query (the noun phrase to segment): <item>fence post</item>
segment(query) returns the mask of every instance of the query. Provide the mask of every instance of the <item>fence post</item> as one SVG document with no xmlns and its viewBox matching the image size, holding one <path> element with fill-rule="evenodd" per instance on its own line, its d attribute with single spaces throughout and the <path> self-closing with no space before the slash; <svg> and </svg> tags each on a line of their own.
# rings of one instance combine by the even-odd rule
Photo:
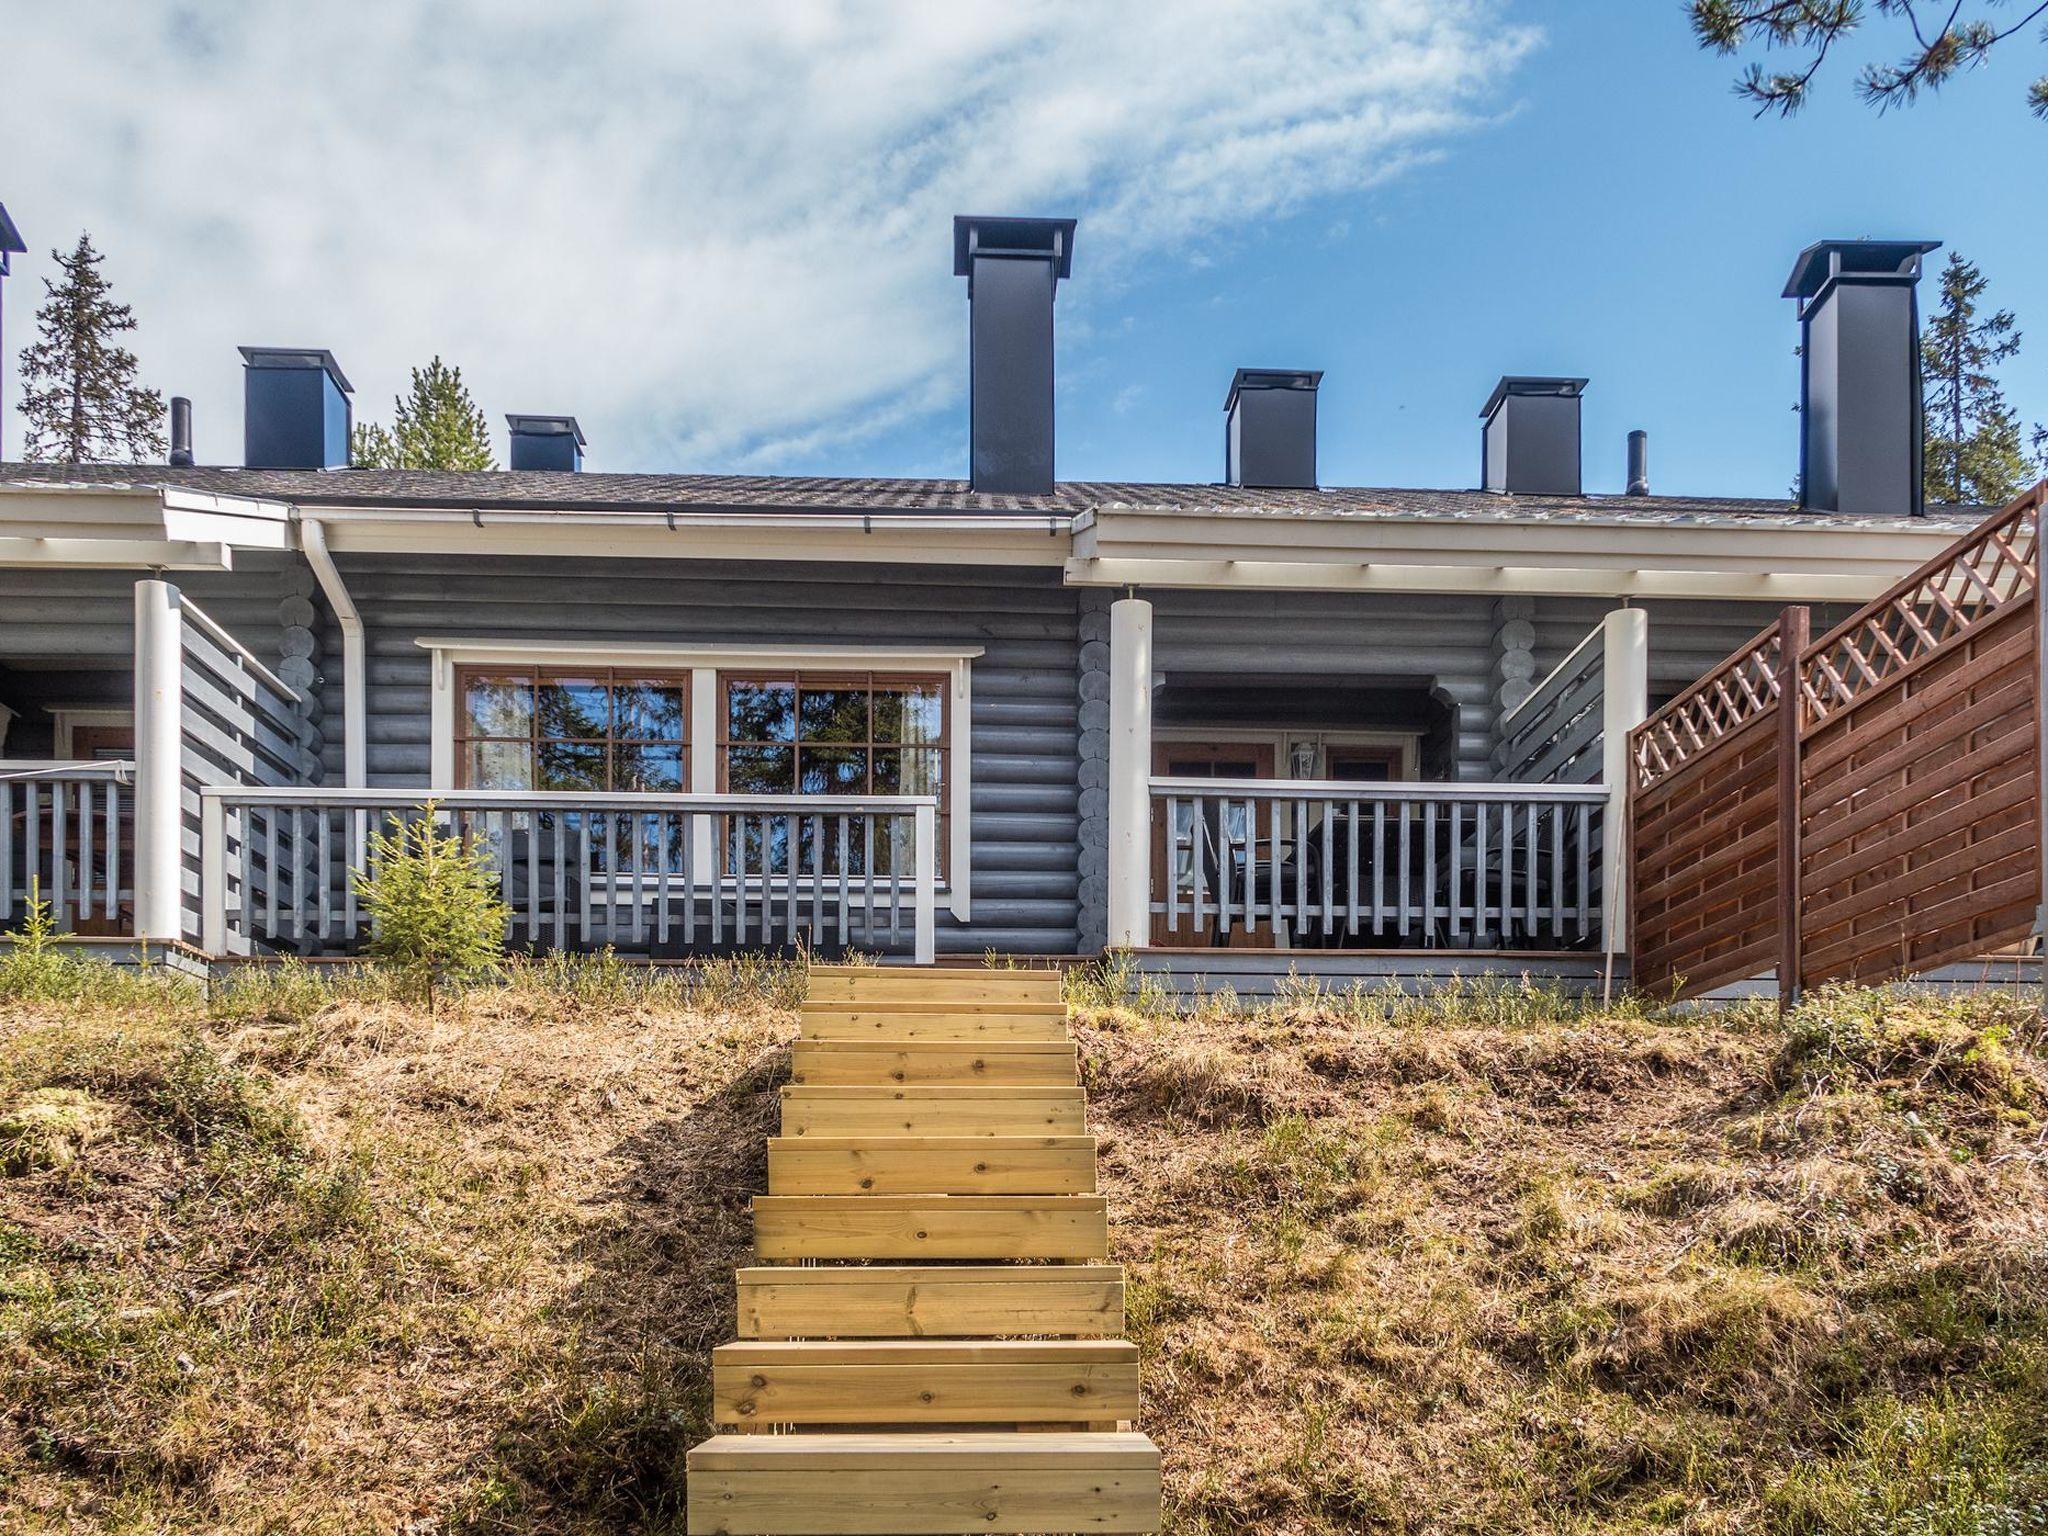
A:
<svg viewBox="0 0 2048 1536">
<path fill-rule="evenodd" d="M 1626 950 L 1629 917 L 1626 898 L 1629 863 L 1629 810 L 1634 767 L 1630 757 L 1630 734 L 1648 714 L 1648 630 L 1646 613 L 1636 608 L 1609 611 L 1603 622 L 1602 725 L 1602 782 L 1606 789 L 1602 844 L 1603 948 L 1609 956 Z"/>
<path fill-rule="evenodd" d="M 936 881 L 936 808 L 934 804 L 922 803 L 914 808 L 914 962 L 919 965 L 929 965 L 935 961 Z"/>
<path fill-rule="evenodd" d="M 1111 605 L 1107 895 L 1107 941 L 1110 948 L 1136 947 L 1148 942 L 1150 919 L 1152 605 L 1147 601 L 1129 596 Z"/>
<path fill-rule="evenodd" d="M 220 796 L 201 791 L 201 947 L 210 957 L 227 953 L 227 922 L 225 809 Z"/>
<path fill-rule="evenodd" d="M 1777 758 L 1778 792 L 1778 925 L 1779 947 L 1776 969 L 1778 1000 L 1781 1011 L 1792 1006 L 1799 996 L 1801 976 L 1802 884 L 1802 768 L 1800 744 L 1803 715 L 1803 656 L 1810 639 L 1810 610 L 1802 605 L 1784 608 L 1778 625 L 1780 642 Z"/>
<path fill-rule="evenodd" d="M 175 942 L 183 939 L 181 887 L 182 861 L 182 621 L 177 588 L 153 578 L 135 586 L 134 705 L 135 747 L 133 888 L 135 936 L 140 941 Z"/>
</svg>

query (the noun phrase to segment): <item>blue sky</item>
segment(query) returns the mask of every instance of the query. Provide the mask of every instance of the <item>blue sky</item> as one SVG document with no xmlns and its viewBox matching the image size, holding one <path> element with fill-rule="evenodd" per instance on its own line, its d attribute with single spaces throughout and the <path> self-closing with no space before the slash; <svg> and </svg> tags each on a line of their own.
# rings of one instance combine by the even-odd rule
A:
<svg viewBox="0 0 2048 1536">
<path fill-rule="evenodd" d="M 137 316 L 144 382 L 195 398 L 202 461 L 239 457 L 239 344 L 330 346 L 357 383 L 358 416 L 383 416 L 407 366 L 437 352 L 460 364 L 495 427 L 506 411 L 575 412 L 591 438 L 591 467 L 951 475 L 965 471 L 965 290 L 950 274 L 949 214 L 964 211 L 1078 215 L 1076 275 L 1060 296 L 1060 471 L 1065 478 L 1210 479 L 1220 473 L 1222 397 L 1235 366 L 1321 367 L 1325 483 L 1465 486 L 1476 476 L 1478 407 L 1500 373 L 1583 373 L 1588 486 L 1620 489 L 1624 433 L 1646 427 L 1659 491 L 1779 496 L 1794 472 L 1795 322 L 1779 292 L 1796 250 L 1817 237 L 1939 238 L 1977 260 L 2034 336 L 2006 377 L 2027 419 L 2048 417 L 2048 219 L 2038 194 L 2048 137 L 2022 100 L 2044 51 L 2032 41 L 1911 110 L 1880 118 L 1851 97 L 1852 49 L 1800 119 L 1756 123 L 1727 90 L 1737 65 L 1694 48 L 1678 0 L 1186 0 L 1173 7 L 766 0 L 746 8 L 627 0 L 593 11 L 528 0 L 368 1 L 327 11 L 205 0 L 140 13 L 118 0 L 81 0 L 9 15 L 11 133 L 0 193 L 35 250 L 7 289 L 8 390 L 50 247 L 90 227 Z"/>
</svg>

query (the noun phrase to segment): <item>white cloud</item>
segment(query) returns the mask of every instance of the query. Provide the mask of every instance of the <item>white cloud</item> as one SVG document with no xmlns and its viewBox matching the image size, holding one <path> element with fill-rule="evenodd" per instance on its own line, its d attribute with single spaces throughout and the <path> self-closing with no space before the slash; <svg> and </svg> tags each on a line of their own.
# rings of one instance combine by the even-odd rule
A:
<svg viewBox="0 0 2048 1536">
<path fill-rule="evenodd" d="M 119 0 L 10 0 L 4 41 L 10 148 L 4 199 L 38 257 L 90 227 L 121 295 L 136 305 L 146 381 L 195 398 L 203 460 L 239 457 L 239 343 L 329 346 L 354 378 L 359 415 L 383 415 L 408 366 L 437 351 L 462 366 L 486 411 L 575 411 L 591 436 L 594 465 L 772 465 L 956 401 L 964 389 L 964 286 L 950 276 L 950 215 L 959 212 L 1074 214 L 1083 220 L 1062 323 L 1133 275 L 1139 257 L 1227 242 L 1250 220 L 1379 184 L 1493 115 L 1535 35 L 1502 20 L 1503 0 L 1098 0 L 712 4 L 358 0 L 347 6 L 208 0 L 161 8 Z M 9 301 L 9 353 L 18 350 L 48 260 L 19 261 Z"/>
</svg>

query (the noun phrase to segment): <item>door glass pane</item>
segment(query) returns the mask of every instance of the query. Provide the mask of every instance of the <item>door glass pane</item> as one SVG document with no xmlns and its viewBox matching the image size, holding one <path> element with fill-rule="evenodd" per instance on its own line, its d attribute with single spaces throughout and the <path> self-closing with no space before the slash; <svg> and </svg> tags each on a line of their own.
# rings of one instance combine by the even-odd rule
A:
<svg viewBox="0 0 2048 1536">
<path fill-rule="evenodd" d="M 466 783 L 468 787 L 480 789 L 532 789 L 533 752 L 530 742 L 522 740 L 514 742 L 472 742 L 467 744 Z"/>
<path fill-rule="evenodd" d="M 727 767 L 728 789 L 731 794 L 785 794 L 794 792 L 794 749 L 787 747 L 735 747 L 729 750 Z"/>
<path fill-rule="evenodd" d="M 802 693 L 800 712 L 800 738 L 805 741 L 844 742 L 862 743 L 868 740 L 868 695 L 865 685 L 832 687 L 807 684 Z"/>
<path fill-rule="evenodd" d="M 467 723 L 462 735 L 486 737 L 526 737 L 532 734 L 533 704 L 533 685 L 529 678 L 504 676 L 472 676 L 468 680 L 465 692 L 465 715 Z"/>
<path fill-rule="evenodd" d="M 786 742 L 795 740 L 796 689 L 792 682 L 734 682 L 729 685 L 727 697 L 727 739 L 737 742 Z"/>
<path fill-rule="evenodd" d="M 817 747 L 806 746 L 802 751 L 800 792 L 806 794 L 858 795 L 866 792 L 868 783 L 868 752 L 863 748 Z"/>
<path fill-rule="evenodd" d="M 875 693 L 875 741 L 916 745 L 940 743 L 944 724 L 943 684 L 934 681 L 927 683 L 890 684 L 878 686 Z"/>
<path fill-rule="evenodd" d="M 622 744 L 613 748 L 614 788 L 625 791 L 680 792 L 684 783 L 683 751 L 679 746 L 656 744 Z"/>
<path fill-rule="evenodd" d="M 684 707 L 683 686 L 678 682 L 619 681 L 614 686 L 615 736 L 627 740 L 678 741 L 683 738 Z"/>
<path fill-rule="evenodd" d="M 606 790 L 606 747 L 601 743 L 541 742 L 536 750 L 538 787 L 543 790 Z"/>
<path fill-rule="evenodd" d="M 601 678 L 543 678 L 538 687 L 539 734 L 544 737 L 585 738 L 603 738 L 610 731 L 609 687 Z"/>
</svg>

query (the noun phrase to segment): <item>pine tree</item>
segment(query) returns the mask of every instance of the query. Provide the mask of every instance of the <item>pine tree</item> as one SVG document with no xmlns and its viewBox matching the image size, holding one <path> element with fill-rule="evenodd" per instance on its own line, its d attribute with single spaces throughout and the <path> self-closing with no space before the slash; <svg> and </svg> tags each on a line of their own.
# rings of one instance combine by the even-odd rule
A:
<svg viewBox="0 0 2048 1536">
<path fill-rule="evenodd" d="M 51 252 L 62 272 L 61 281 L 44 280 L 46 300 L 37 313 L 39 339 L 21 352 L 26 458 L 41 462 L 140 462 L 162 456 L 165 449 L 163 397 L 159 391 L 138 388 L 134 381 L 137 361 L 133 353 L 115 344 L 116 337 L 137 327 L 129 306 L 112 302 L 110 285 L 99 269 L 103 258 L 83 232 L 70 256 Z"/>
<path fill-rule="evenodd" d="M 2036 467 L 2029 454 L 2019 419 L 2005 400 L 1994 369 L 2017 354 L 2022 339 L 2010 310 L 1980 314 L 1980 302 L 1989 284 L 1977 267 L 1952 250 L 1942 273 L 1939 308 L 1926 325 L 1921 344 L 1926 413 L 1923 485 L 1929 501 L 1999 505 L 2015 497 L 2032 482 Z"/>
<path fill-rule="evenodd" d="M 377 423 L 365 423 L 355 430 L 350 458 L 355 467 L 476 471 L 497 469 L 486 421 L 463 382 L 460 368 L 448 368 L 437 354 L 424 369 L 412 369 L 409 394 L 394 400 L 395 426 L 390 430 Z"/>
</svg>

